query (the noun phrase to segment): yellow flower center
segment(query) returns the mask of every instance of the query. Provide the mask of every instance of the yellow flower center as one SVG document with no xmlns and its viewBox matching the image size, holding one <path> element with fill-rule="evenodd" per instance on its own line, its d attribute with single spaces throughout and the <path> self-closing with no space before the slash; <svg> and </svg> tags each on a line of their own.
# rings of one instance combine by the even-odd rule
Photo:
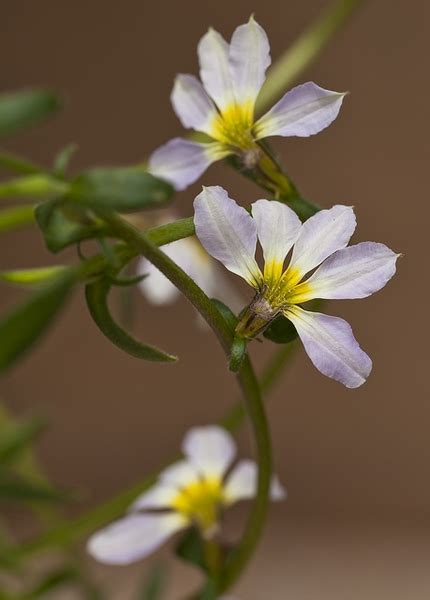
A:
<svg viewBox="0 0 430 600">
<path fill-rule="evenodd" d="M 222 143 L 237 148 L 244 150 L 248 150 L 254 147 L 254 141 L 252 133 L 254 108 L 252 102 L 248 102 L 240 105 L 236 103 L 229 105 L 219 114 L 214 119 L 211 125 L 211 134 L 213 138 Z"/>
<path fill-rule="evenodd" d="M 220 510 L 224 500 L 224 496 L 222 482 L 219 478 L 215 477 L 208 479 L 202 479 L 192 483 L 180 490 L 172 503 L 172 507 L 184 516 L 193 520 L 203 532 L 208 532 L 217 524 Z"/>
</svg>

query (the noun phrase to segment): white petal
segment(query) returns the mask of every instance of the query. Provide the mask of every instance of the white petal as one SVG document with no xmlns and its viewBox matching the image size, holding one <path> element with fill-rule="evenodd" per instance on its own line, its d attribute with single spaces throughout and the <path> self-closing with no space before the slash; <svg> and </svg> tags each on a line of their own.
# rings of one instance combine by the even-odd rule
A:
<svg viewBox="0 0 430 600">
<path fill-rule="evenodd" d="M 235 467 L 228 477 L 224 487 L 224 496 L 227 503 L 230 504 L 240 500 L 251 499 L 255 497 L 257 489 L 257 480 L 258 472 L 256 462 L 249 460 L 241 460 Z M 276 501 L 286 499 L 286 492 L 276 475 L 272 475 L 270 494 L 271 500 Z"/>
<path fill-rule="evenodd" d="M 147 274 L 146 278 L 139 282 L 139 289 L 149 302 L 155 305 L 166 305 L 172 303 L 180 294 L 177 288 L 151 263 L 146 258 L 141 258 L 138 263 L 137 270 L 137 274 L 140 275 Z"/>
<path fill-rule="evenodd" d="M 238 27 L 234 32 L 230 44 L 229 55 L 230 65 L 236 99 L 240 105 L 249 101 L 254 105 L 257 96 L 264 82 L 266 71 L 271 62 L 270 55 L 270 45 L 266 34 L 263 28 L 251 17 L 249 22 Z"/>
<path fill-rule="evenodd" d="M 303 276 L 336 251 L 345 247 L 348 243 L 356 227 L 356 220 L 352 207 L 337 205 L 329 209 L 320 211 L 311 217 L 302 225 L 300 233 L 294 246 L 290 267 L 296 269 Z"/>
<path fill-rule="evenodd" d="M 141 494 L 133 503 L 130 508 L 132 512 L 144 509 L 167 509 L 171 507 L 174 499 L 178 493 L 178 489 L 174 485 L 170 485 L 159 483 L 154 485 L 151 489 Z"/>
<path fill-rule="evenodd" d="M 254 258 L 257 239 L 256 224 L 246 210 L 231 199 L 223 188 L 218 186 L 205 187 L 196 198 L 194 202 L 195 215 L 194 220 L 197 236 L 203 246 L 209 254 L 221 262 L 229 270 L 245 279 L 250 285 L 257 287 L 262 275 Z"/>
<path fill-rule="evenodd" d="M 324 314 L 309 312 L 297 307 L 290 307 L 284 315 L 292 321 L 304 345 L 306 352 L 317 369 L 325 375 L 342 383 L 349 388 L 359 387 L 365 382 L 372 368 L 372 361 L 360 347 L 354 336 L 350 325 L 342 319 Z"/>
<path fill-rule="evenodd" d="M 208 167 L 212 163 L 225 157 L 229 154 L 220 144 L 216 143 L 201 144 L 180 138 L 174 138 L 154 151 L 149 160 L 149 166 L 148 171 L 155 176 L 164 179 L 173 185 L 176 190 L 180 191 L 186 188 L 197 180 Z"/>
<path fill-rule="evenodd" d="M 235 443 L 232 437 L 226 430 L 221 427 L 215 426 L 204 426 L 190 429 L 183 440 L 182 449 L 187 458 L 204 476 L 209 477 L 222 478 L 234 458 L 236 451 Z"/>
<path fill-rule="evenodd" d="M 192 75 L 180 74 L 176 77 L 171 97 L 172 105 L 178 117 L 185 128 L 190 128 L 210 134 L 210 124 L 217 115 L 216 108 L 199 81 Z"/>
<path fill-rule="evenodd" d="M 159 476 L 160 481 L 168 486 L 172 485 L 178 488 L 186 487 L 188 485 L 196 482 L 199 478 L 199 470 L 189 460 L 180 460 L 174 463 L 162 471 Z"/>
<path fill-rule="evenodd" d="M 364 242 L 340 250 L 331 255 L 304 284 L 309 287 L 308 299 L 316 298 L 333 299 L 343 299 L 364 298 L 381 289 L 389 281 L 396 271 L 396 261 L 399 256 L 382 243 Z"/>
<path fill-rule="evenodd" d="M 218 32 L 210 28 L 208 32 L 202 37 L 198 45 L 198 54 L 200 66 L 200 76 L 206 90 L 209 95 L 215 102 L 220 110 L 233 103 L 235 99 L 233 89 L 229 61 L 229 48 L 228 44 Z"/>
<path fill-rule="evenodd" d="M 294 88 L 285 94 L 255 125 L 255 134 L 258 139 L 276 135 L 306 137 L 318 133 L 330 125 L 338 116 L 345 94 L 323 89 L 311 81 Z"/>
<path fill-rule="evenodd" d="M 294 211 L 284 204 L 279 202 L 262 199 L 252 204 L 252 215 L 256 223 L 258 238 L 262 247 L 265 261 L 265 274 L 266 278 L 275 278 L 280 276 L 285 258 L 298 236 L 302 225 L 300 220 Z"/>
<path fill-rule="evenodd" d="M 177 513 L 170 513 L 161 515 L 149 514 L 132 514 L 120 520 L 91 536 L 87 544 L 87 550 L 95 559 L 106 564 L 125 565 L 143 558 L 154 551 L 166 541 L 174 533 L 188 525 L 187 519 Z"/>
</svg>

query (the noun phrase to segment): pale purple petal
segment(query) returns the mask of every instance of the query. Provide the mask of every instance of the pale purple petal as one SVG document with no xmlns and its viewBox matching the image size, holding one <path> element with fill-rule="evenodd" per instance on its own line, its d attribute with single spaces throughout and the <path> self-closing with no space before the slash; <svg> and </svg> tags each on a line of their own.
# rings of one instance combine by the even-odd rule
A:
<svg viewBox="0 0 430 600">
<path fill-rule="evenodd" d="M 174 486 L 178 488 L 182 488 L 194 483 L 199 480 L 199 473 L 195 466 L 188 460 L 184 459 L 176 462 L 170 465 L 160 473 L 159 478 L 161 483 L 170 486 Z"/>
<path fill-rule="evenodd" d="M 285 258 L 298 236 L 302 225 L 295 212 L 283 203 L 261 199 L 252 204 L 252 215 L 257 227 L 258 238 L 262 247 L 265 261 L 265 274 L 266 278 L 270 278 L 280 276 Z"/>
<path fill-rule="evenodd" d="M 359 387 L 365 382 L 372 368 L 372 362 L 368 355 L 361 349 L 353 334 L 351 327 L 347 322 L 340 318 L 318 313 L 309 312 L 295 306 L 286 310 L 285 315 L 295 326 L 309 357 L 315 366 L 321 373 L 342 383 L 349 388 Z"/>
<path fill-rule="evenodd" d="M 103 563 L 115 565 L 125 565 L 133 562 L 142 559 L 160 547 L 169 537 L 189 524 L 186 518 L 176 513 L 166 514 L 132 514 L 114 523 L 91 536 L 87 544 L 87 550 L 94 558 Z"/>
<path fill-rule="evenodd" d="M 306 282 L 305 285 L 310 287 L 309 292 L 309 298 L 342 299 L 364 298 L 381 289 L 389 281 L 396 271 L 396 261 L 399 256 L 382 243 L 364 242 L 337 251 L 326 260 Z"/>
<path fill-rule="evenodd" d="M 236 28 L 233 34 L 230 45 L 229 54 L 230 65 L 236 100 L 240 104 L 250 102 L 253 106 L 265 79 L 265 74 L 267 69 L 271 62 L 270 55 L 270 45 L 266 34 L 264 30 L 255 20 L 252 15 L 249 22 Z"/>
<path fill-rule="evenodd" d="M 245 279 L 250 285 L 257 287 L 262 277 L 258 266 L 255 260 L 255 253 L 257 238 L 256 224 L 246 210 L 231 199 L 223 188 L 218 186 L 205 187 L 196 198 L 194 202 L 195 215 L 194 220 L 197 236 L 203 246 L 209 254 L 221 262 L 226 268 Z"/>
<path fill-rule="evenodd" d="M 330 125 L 338 116 L 345 94 L 323 89 L 311 81 L 294 88 L 285 94 L 255 125 L 255 134 L 258 139 L 276 135 L 306 137 L 318 133 Z"/>
<path fill-rule="evenodd" d="M 302 226 L 294 248 L 289 268 L 295 269 L 302 277 L 336 251 L 347 245 L 356 227 L 356 220 L 352 207 L 336 205 L 330 209 L 320 211 L 308 219 Z"/>
<path fill-rule="evenodd" d="M 167 509 L 172 507 L 174 499 L 178 494 L 178 488 L 173 485 L 168 485 L 164 483 L 157 483 L 147 491 L 143 493 L 134 501 L 129 510 L 133 512 L 145 509 Z"/>
<path fill-rule="evenodd" d="M 174 138 L 154 151 L 149 160 L 149 166 L 148 171 L 155 176 L 164 179 L 170 183 L 179 191 L 183 190 L 196 181 L 208 167 L 212 163 L 225 157 L 228 153 L 217 143 L 200 144 L 192 141 L 180 138 Z"/>
<path fill-rule="evenodd" d="M 171 97 L 172 105 L 178 117 L 185 128 L 190 128 L 210 134 L 211 130 L 210 124 L 218 114 L 215 106 L 200 83 L 195 76 L 186 74 L 180 74 L 176 77 Z"/>
<path fill-rule="evenodd" d="M 241 460 L 234 468 L 227 478 L 224 488 L 224 497 L 227 504 L 231 504 L 240 500 L 251 499 L 255 497 L 257 490 L 257 485 L 258 471 L 256 463 L 251 460 Z M 270 492 L 270 497 L 272 501 L 284 500 L 287 495 L 285 490 L 276 475 L 273 475 L 272 478 Z"/>
<path fill-rule="evenodd" d="M 208 32 L 202 37 L 198 45 L 198 54 L 200 66 L 200 77 L 207 92 L 221 110 L 234 103 L 234 94 L 231 76 L 229 60 L 229 45 L 218 32 L 211 28 Z"/>
<path fill-rule="evenodd" d="M 233 460 L 236 453 L 236 447 L 233 438 L 224 428 L 217 426 L 204 426 L 190 429 L 183 440 L 182 449 L 188 460 L 206 477 L 222 478 L 228 468 Z"/>
</svg>

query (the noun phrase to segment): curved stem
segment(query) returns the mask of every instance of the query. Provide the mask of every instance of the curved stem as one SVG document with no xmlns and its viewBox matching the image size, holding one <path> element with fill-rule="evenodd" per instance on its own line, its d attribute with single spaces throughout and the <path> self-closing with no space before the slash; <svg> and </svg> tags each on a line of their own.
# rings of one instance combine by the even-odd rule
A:
<svg viewBox="0 0 430 600">
<path fill-rule="evenodd" d="M 251 363 L 247 355 L 236 376 L 243 395 L 247 412 L 253 429 L 256 446 L 258 470 L 257 492 L 242 539 L 217 582 L 222 592 L 228 589 L 237 579 L 253 553 L 261 534 L 267 513 L 271 475 L 271 445 L 268 425 L 261 397 L 260 389 Z M 144 235 L 117 215 L 112 213 L 103 213 L 103 217 L 114 233 L 151 262 L 183 293 L 205 319 L 217 336 L 225 352 L 229 356 L 234 334 L 222 315 L 206 295 L 185 272 Z"/>
</svg>

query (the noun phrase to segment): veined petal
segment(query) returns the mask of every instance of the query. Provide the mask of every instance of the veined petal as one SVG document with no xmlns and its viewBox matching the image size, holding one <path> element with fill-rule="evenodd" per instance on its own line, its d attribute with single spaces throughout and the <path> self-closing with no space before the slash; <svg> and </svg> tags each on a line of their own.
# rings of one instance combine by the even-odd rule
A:
<svg viewBox="0 0 430 600">
<path fill-rule="evenodd" d="M 154 151 L 149 160 L 149 172 L 155 176 L 164 179 L 172 184 L 176 190 L 181 191 L 196 181 L 208 167 L 212 163 L 222 159 L 229 154 L 228 150 L 218 143 L 201 144 L 180 138 L 174 138 Z"/>
<path fill-rule="evenodd" d="M 232 437 L 226 430 L 221 427 L 215 426 L 206 426 L 189 429 L 183 441 L 182 449 L 186 457 L 199 471 L 203 475 L 209 478 L 222 478 L 228 468 L 233 460 L 236 453 L 236 447 Z"/>
<path fill-rule="evenodd" d="M 265 262 L 264 271 L 265 280 L 275 280 L 281 276 L 284 262 L 286 256 L 296 240 L 299 234 L 302 223 L 294 211 L 284 204 L 279 202 L 262 199 L 252 204 L 252 215 L 256 224 L 258 238 L 262 247 Z"/>
<path fill-rule="evenodd" d="M 210 134 L 210 124 L 218 114 L 215 106 L 209 97 L 201 84 L 195 76 L 186 74 L 180 74 L 176 77 L 171 97 L 171 101 L 176 114 L 185 128 L 190 128 Z"/>
<path fill-rule="evenodd" d="M 252 15 L 249 22 L 236 28 L 232 37 L 229 50 L 229 55 L 230 65 L 234 89 L 236 99 L 239 104 L 251 103 L 253 107 L 258 94 L 265 80 L 265 73 L 271 62 L 269 40 L 264 30 L 256 21 Z"/>
<path fill-rule="evenodd" d="M 253 287 L 257 287 L 262 275 L 254 257 L 256 248 L 257 236 L 256 224 L 246 210 L 231 199 L 223 188 L 218 186 L 205 187 L 196 198 L 194 202 L 195 215 L 194 220 L 197 236 L 203 246 L 209 254 L 221 262 L 229 270 L 242 277 Z"/>
<path fill-rule="evenodd" d="M 294 291 L 300 295 L 300 289 L 303 284 L 305 291 L 297 302 L 305 302 L 314 298 L 335 299 L 343 299 L 364 298 L 383 288 L 395 273 L 396 269 L 396 261 L 399 256 L 382 243 L 364 242 L 337 251 L 328 258 L 324 262 L 306 282 L 298 286 Z"/>
<path fill-rule="evenodd" d="M 356 220 L 352 207 L 336 205 L 330 209 L 320 211 L 308 219 L 302 226 L 298 237 L 295 243 L 291 261 L 285 277 L 289 277 L 288 271 L 295 273 L 296 283 L 307 273 L 336 251 L 347 245 L 356 227 Z"/>
<path fill-rule="evenodd" d="M 178 490 L 176 486 L 162 483 L 157 483 L 150 489 L 142 494 L 134 501 L 129 510 L 132 512 L 138 511 L 144 509 L 167 509 L 171 507 L 174 499 L 178 495 Z"/>
<path fill-rule="evenodd" d="M 257 489 L 257 483 L 258 471 L 256 463 L 251 460 L 241 460 L 234 468 L 227 479 L 224 488 L 224 499 L 227 504 L 231 504 L 240 500 L 251 499 L 255 497 Z M 284 500 L 287 495 L 285 490 L 276 475 L 272 475 L 270 494 L 271 500 L 275 501 Z"/>
<path fill-rule="evenodd" d="M 211 28 L 201 39 L 198 45 L 198 54 L 200 66 L 200 77 L 207 92 L 221 111 L 227 106 L 233 104 L 235 100 L 231 76 L 229 61 L 229 46 L 220 33 Z"/>
<path fill-rule="evenodd" d="M 353 334 L 351 327 L 347 322 L 340 318 L 318 313 L 309 312 L 295 306 L 285 310 L 285 316 L 293 322 L 309 357 L 315 366 L 321 373 L 342 383 L 349 388 L 359 387 L 365 382 L 372 368 L 372 362 L 368 355 L 361 349 Z"/>
<path fill-rule="evenodd" d="M 160 481 L 168 486 L 172 485 L 178 488 L 182 488 L 199 480 L 199 472 L 195 466 L 189 460 L 183 459 L 185 460 L 180 460 L 174 463 L 162 471 L 159 476 Z"/>
<path fill-rule="evenodd" d="M 340 110 L 345 94 L 324 89 L 312 82 L 308 82 L 294 88 L 288 92 L 264 115 L 258 121 L 255 126 L 255 134 L 258 139 L 276 135 L 306 137 L 318 133 L 330 125 L 336 118 Z"/>
<path fill-rule="evenodd" d="M 166 541 L 171 535 L 187 526 L 189 522 L 185 517 L 175 513 L 167 514 L 132 514 L 120 520 L 91 536 L 87 544 L 87 550 L 94 558 L 106 564 L 125 565 L 145 557 L 154 551 Z"/>
</svg>

